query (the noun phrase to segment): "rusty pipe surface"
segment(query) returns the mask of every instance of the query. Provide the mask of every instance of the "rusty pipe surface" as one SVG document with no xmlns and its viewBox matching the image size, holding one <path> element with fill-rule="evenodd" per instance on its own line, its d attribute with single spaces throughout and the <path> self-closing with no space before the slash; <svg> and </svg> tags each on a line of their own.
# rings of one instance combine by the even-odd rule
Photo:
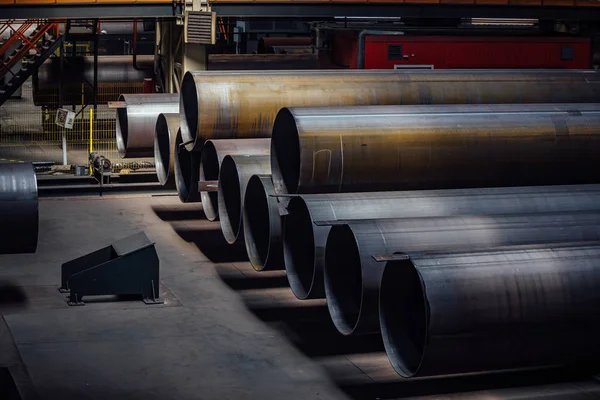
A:
<svg viewBox="0 0 600 400">
<path fill-rule="evenodd" d="M 160 184 L 164 186 L 172 186 L 175 182 L 174 170 L 175 146 L 175 142 L 179 128 L 179 113 L 162 113 L 158 116 L 155 129 L 154 144 L 154 157 L 157 176 Z"/>
<path fill-rule="evenodd" d="M 287 277 L 293 292 L 300 299 L 325 297 L 323 270 L 325 262 L 325 248 L 330 226 L 314 223 L 321 221 L 430 217 L 436 217 L 469 214 L 503 214 L 588 211 L 598 209 L 600 202 L 600 185 L 567 185 L 562 186 L 516 187 L 444 190 L 334 194 L 319 194 L 299 195 L 290 201 L 287 209 L 288 213 L 284 219 L 284 255 Z"/>
<path fill-rule="evenodd" d="M 600 104 L 522 104 L 479 105 L 462 105 L 311 108 L 281 109 L 274 124 L 271 146 L 273 179 L 277 193 L 322 193 L 444 188 L 546 184 L 597 183 L 600 179 L 600 159 L 596 156 L 600 147 Z"/>
<path fill-rule="evenodd" d="M 573 246 L 544 245 L 539 248 L 509 249 L 496 249 L 453 253 L 405 254 L 405 259 L 388 262 L 382 275 L 380 313 L 381 329 L 388 358 L 396 371 L 403 377 L 438 375 L 557 365 L 571 366 L 599 362 L 600 350 L 597 341 L 600 330 L 600 242 L 585 245 Z"/>
<path fill-rule="evenodd" d="M 219 178 L 219 172 L 223 159 L 228 155 L 264 155 L 268 156 L 270 153 L 270 139 L 222 139 L 220 140 L 207 140 L 203 148 L 200 157 L 199 177 L 200 181 L 217 181 Z M 218 193 L 213 191 L 205 191 L 201 190 L 200 194 L 204 212 L 208 220 L 213 221 L 218 218 Z"/>
<path fill-rule="evenodd" d="M 256 271 L 284 269 L 283 244 L 283 235 L 282 218 L 279 211 L 278 200 L 272 182 L 271 175 L 254 175 L 250 179 L 246 188 L 243 210 L 243 228 L 245 245 L 250 262 Z"/>
<path fill-rule="evenodd" d="M 468 215 L 445 217 L 389 219 L 351 221 L 331 228 L 326 245 L 325 255 L 324 282 L 328 308 L 335 326 L 344 335 L 375 332 L 379 330 L 378 306 L 379 290 L 384 264 L 376 261 L 372 256 L 400 252 L 406 252 L 471 249 L 502 246 L 600 240 L 600 212 L 581 212 L 577 213 L 546 213 L 503 215 Z"/>
<path fill-rule="evenodd" d="M 243 235 L 242 224 L 243 203 L 247 185 L 249 180 L 253 175 L 270 174 L 270 157 L 265 155 L 227 155 L 223 160 L 220 171 L 218 187 L 218 210 L 221 227 L 224 236 L 227 242 L 231 244 L 235 243 Z"/>
<path fill-rule="evenodd" d="M 181 126 L 184 142 L 193 141 L 188 146 L 188 150 L 201 148 L 207 139 L 217 139 L 271 137 L 273 124 L 278 111 L 283 107 L 419 104 L 516 103 L 580 103 L 596 102 L 600 100 L 599 80 L 600 74 L 594 71 L 568 70 L 424 70 L 415 71 L 382 70 L 309 70 L 305 71 L 238 71 L 234 72 L 206 71 L 185 73 L 181 89 Z"/>
<path fill-rule="evenodd" d="M 140 71 L 133 68 L 132 56 L 98 56 L 98 104 L 106 104 L 110 101 L 117 101 L 120 93 L 143 93 L 143 79 L 153 77 L 153 56 L 138 56 L 137 63 L 144 68 Z M 63 75 L 69 78 L 64 80 L 63 91 L 63 105 L 82 105 L 82 96 L 85 103 L 93 103 L 93 89 L 91 85 L 94 80 L 94 56 L 70 56 L 65 58 Z M 56 108 L 59 102 L 60 70 L 60 57 L 54 57 L 47 60 L 34 72 L 32 80 L 33 91 L 33 101 L 36 106 L 48 106 Z"/>
<path fill-rule="evenodd" d="M 157 120 L 159 114 L 164 113 L 179 113 L 179 94 L 162 94 L 155 93 L 151 94 L 124 94 L 119 97 L 119 101 L 126 102 L 126 108 L 117 108 L 116 125 L 116 136 L 117 146 L 119 153 L 123 158 L 150 157 L 154 157 L 154 139 Z"/>
<path fill-rule="evenodd" d="M 0 163 L 0 224 L 3 228 L 5 233 L 0 241 L 0 254 L 36 253 L 38 241 L 39 210 L 37 182 L 35 172 L 31 163 Z"/>
<path fill-rule="evenodd" d="M 186 203 L 201 202 L 200 195 L 198 191 L 198 174 L 200 159 L 198 152 L 188 152 L 183 144 L 180 130 L 178 130 L 175 141 L 174 160 L 174 174 L 176 187 L 179 198 L 182 202 Z"/>
</svg>

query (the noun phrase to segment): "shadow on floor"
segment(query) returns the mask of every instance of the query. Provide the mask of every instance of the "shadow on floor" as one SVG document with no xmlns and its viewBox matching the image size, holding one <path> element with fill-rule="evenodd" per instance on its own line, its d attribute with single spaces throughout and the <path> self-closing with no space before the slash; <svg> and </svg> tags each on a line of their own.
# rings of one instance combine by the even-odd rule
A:
<svg viewBox="0 0 600 400">
<path fill-rule="evenodd" d="M 8 368 L 0 368 L 0 399 L 5 400 L 20 400 L 22 399 L 18 391 L 12 376 Z"/>
<path fill-rule="evenodd" d="M 265 289 L 272 288 L 281 288 L 289 286 L 285 275 L 277 276 L 259 273 L 256 271 L 252 271 L 250 276 L 245 275 L 236 269 L 232 272 L 231 267 L 220 264 L 215 264 L 216 271 L 224 283 L 234 290 L 238 291 L 243 290 Z"/>
<path fill-rule="evenodd" d="M 194 243 L 203 254 L 212 262 L 217 263 L 247 261 L 248 259 L 245 247 L 243 243 L 237 243 L 233 245 L 228 244 L 224 238 L 220 228 L 210 229 L 193 229 L 174 227 L 175 232 L 185 241 Z"/>
<path fill-rule="evenodd" d="M 152 206 L 154 213 L 162 220 L 168 222 L 175 221 L 179 221 L 199 219 L 206 219 L 205 213 L 201 210 L 196 209 L 192 210 L 184 209 L 170 209 L 162 207 L 156 206 Z"/>
<path fill-rule="evenodd" d="M 6 281 L 0 280 L 0 304 L 16 305 L 17 304 L 25 304 L 29 301 L 26 294 L 21 287 L 17 286 L 10 282 Z"/>
</svg>

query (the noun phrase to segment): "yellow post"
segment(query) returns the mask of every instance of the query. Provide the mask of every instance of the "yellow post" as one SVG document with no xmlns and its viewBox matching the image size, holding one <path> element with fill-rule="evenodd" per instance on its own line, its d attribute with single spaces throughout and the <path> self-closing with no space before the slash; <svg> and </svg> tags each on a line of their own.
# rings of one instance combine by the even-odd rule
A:
<svg viewBox="0 0 600 400">
<path fill-rule="evenodd" d="M 94 108 L 90 107 L 89 112 L 89 153 L 91 154 L 93 151 L 93 109 Z M 93 173 L 93 166 L 90 159 L 90 165 L 89 172 L 91 176 Z"/>
</svg>

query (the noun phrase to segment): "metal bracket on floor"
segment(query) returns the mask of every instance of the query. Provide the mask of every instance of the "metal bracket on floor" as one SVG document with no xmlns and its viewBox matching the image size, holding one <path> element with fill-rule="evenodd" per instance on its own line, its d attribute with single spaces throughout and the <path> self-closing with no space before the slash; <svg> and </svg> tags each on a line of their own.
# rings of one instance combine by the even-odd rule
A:
<svg viewBox="0 0 600 400">
<path fill-rule="evenodd" d="M 68 304 L 72 306 L 83 305 L 82 297 L 87 296 L 112 295 L 141 295 L 145 304 L 162 304 L 159 295 L 159 259 L 154 244 L 143 231 L 136 234 L 120 240 L 108 246 L 63 264 L 61 274 L 61 286 L 59 290 L 64 293 L 70 292 Z"/>
</svg>

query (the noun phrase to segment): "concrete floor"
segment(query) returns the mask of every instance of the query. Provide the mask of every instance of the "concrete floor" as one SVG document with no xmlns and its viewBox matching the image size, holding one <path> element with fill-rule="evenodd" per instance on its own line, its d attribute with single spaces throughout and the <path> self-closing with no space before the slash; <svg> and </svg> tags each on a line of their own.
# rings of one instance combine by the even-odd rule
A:
<svg viewBox="0 0 600 400">
<path fill-rule="evenodd" d="M 342 337 L 333 329 L 323 300 L 298 301 L 292 295 L 283 272 L 255 272 L 245 260 L 244 248 L 226 245 L 218 225 L 204 220 L 201 204 L 181 204 L 175 195 L 144 195 L 51 199 L 41 199 L 39 244 L 37 254 L 0 256 L 0 309 L 19 352 L 0 352 L 0 368 L 3 354 L 13 362 L 24 361 L 21 376 L 29 374 L 33 388 L 42 399 L 112 399 L 285 399 L 402 398 L 429 394 L 428 398 L 449 398 L 436 395 L 470 389 L 474 399 L 493 394 L 497 398 L 511 398 L 506 376 L 496 377 L 402 381 L 390 367 L 378 337 Z M 65 295 L 58 292 L 61 264 L 142 230 L 154 241 L 161 261 L 161 289 L 164 305 L 146 305 L 138 300 L 124 302 L 90 301 L 83 307 L 68 307 Z M 567 382 L 564 374 L 531 374 L 517 378 L 539 399 L 540 387 L 548 393 L 561 389 L 565 399 L 575 398 L 572 392 L 584 389 L 586 399 L 600 398 L 600 389 L 595 382 Z M 0 348 L 7 349 L 6 335 L 0 324 Z M 3 227 L 4 234 L 10 234 L 10 227 Z"/>
</svg>

